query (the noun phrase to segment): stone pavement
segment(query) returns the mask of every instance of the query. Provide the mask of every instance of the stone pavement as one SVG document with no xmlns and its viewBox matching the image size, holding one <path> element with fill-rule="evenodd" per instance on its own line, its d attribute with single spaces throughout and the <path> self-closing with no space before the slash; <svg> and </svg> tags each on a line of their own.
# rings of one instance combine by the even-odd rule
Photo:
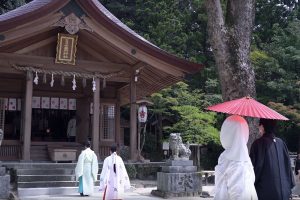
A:
<svg viewBox="0 0 300 200">
<path fill-rule="evenodd" d="M 78 193 L 74 193 L 66 195 L 45 195 L 35 196 L 19 197 L 19 200 L 102 200 L 102 193 L 98 192 L 100 193 L 95 192 L 92 196 L 85 197 L 81 197 Z M 131 192 L 127 192 L 124 197 L 124 200 L 133 200 L 142 199 L 149 200 L 154 199 L 152 200 L 159 199 L 164 199 L 162 198 L 156 197 L 151 195 L 151 191 L 156 189 L 156 187 L 149 187 L 145 188 L 137 188 L 135 189 Z M 200 197 L 179 197 L 175 198 L 171 198 L 169 199 L 176 200 L 211 200 L 214 198 L 212 197 L 206 197 L 208 198 Z M 209 193 L 211 193 L 214 186 L 203 186 L 203 191 L 205 191 Z M 300 200 L 300 198 L 295 196 L 294 195 L 293 200 Z"/>
<path fill-rule="evenodd" d="M 81 200 L 79 199 L 86 200 L 101 200 L 102 198 L 102 193 L 98 192 L 100 193 L 95 193 L 91 196 L 86 197 L 82 197 L 77 193 L 65 195 L 47 195 L 33 196 L 21 197 L 18 199 L 23 200 Z M 155 187 L 150 187 L 148 188 L 137 188 L 135 189 L 131 192 L 127 192 L 124 197 L 124 200 L 132 200 L 143 199 L 147 200 L 156 199 L 161 199 L 163 198 L 156 197 L 151 195 L 151 191 L 157 188 Z M 176 198 L 170 198 L 173 200 L 211 200 L 214 198 L 190 197 L 180 197 Z M 211 190 L 213 186 L 203 186 L 203 191 Z"/>
</svg>

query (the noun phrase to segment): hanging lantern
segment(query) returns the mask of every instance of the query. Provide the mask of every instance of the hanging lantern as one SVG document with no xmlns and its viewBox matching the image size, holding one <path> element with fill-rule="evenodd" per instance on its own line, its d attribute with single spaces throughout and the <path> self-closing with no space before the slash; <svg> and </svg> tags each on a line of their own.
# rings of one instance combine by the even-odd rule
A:
<svg viewBox="0 0 300 200">
<path fill-rule="evenodd" d="M 39 79 L 36 71 L 35 74 L 34 82 L 37 86 L 38 84 L 38 79 Z"/>
<path fill-rule="evenodd" d="M 75 73 L 73 76 L 72 84 L 73 82 L 72 89 L 75 90 L 76 90 L 76 86 L 77 88 L 76 84 Z"/>
<path fill-rule="evenodd" d="M 52 73 L 51 78 L 50 86 L 53 87 L 54 85 L 54 78 Z"/>
<path fill-rule="evenodd" d="M 141 105 L 138 110 L 138 118 L 139 122 L 144 123 L 147 121 L 147 109 L 146 105 Z"/>
<path fill-rule="evenodd" d="M 96 83 L 94 79 L 94 78 L 93 76 L 92 87 L 92 91 L 95 92 L 96 90 Z"/>
</svg>

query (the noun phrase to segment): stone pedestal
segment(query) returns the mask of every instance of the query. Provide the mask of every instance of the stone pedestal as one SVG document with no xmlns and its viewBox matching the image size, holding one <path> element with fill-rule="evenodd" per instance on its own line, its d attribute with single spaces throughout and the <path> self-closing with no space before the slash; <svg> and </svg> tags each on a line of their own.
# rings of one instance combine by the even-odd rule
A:
<svg viewBox="0 0 300 200">
<path fill-rule="evenodd" d="M 193 161 L 189 160 L 170 160 L 166 162 L 166 166 L 162 166 L 162 171 L 157 173 L 157 190 L 154 190 L 151 192 L 153 195 L 165 198 L 179 197 L 194 196 L 199 196 L 202 190 L 201 175 L 197 171 L 197 167 L 193 165 Z"/>
<path fill-rule="evenodd" d="M 54 148 L 49 150 L 51 160 L 56 162 L 61 161 L 76 161 L 76 156 L 77 150 L 75 149 L 66 149 Z"/>
<path fill-rule="evenodd" d="M 10 187 L 9 189 L 10 185 L 10 176 L 8 175 L 6 175 L 5 171 L 5 167 L 1 167 L 0 165 L 0 199 L 6 199 L 9 197 Z"/>
</svg>

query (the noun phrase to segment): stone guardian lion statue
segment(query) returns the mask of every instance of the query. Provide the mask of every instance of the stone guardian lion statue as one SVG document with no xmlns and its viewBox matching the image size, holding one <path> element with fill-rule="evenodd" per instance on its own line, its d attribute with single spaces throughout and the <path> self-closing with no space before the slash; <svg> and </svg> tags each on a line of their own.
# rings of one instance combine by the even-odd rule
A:
<svg viewBox="0 0 300 200">
<path fill-rule="evenodd" d="M 188 141 L 186 145 L 183 144 L 182 139 L 180 135 L 180 133 L 171 133 L 170 136 L 169 141 L 169 145 L 171 152 L 172 150 L 171 158 L 169 159 L 178 160 L 189 160 L 190 154 L 191 156 L 191 151 L 189 148 L 189 143 Z"/>
</svg>

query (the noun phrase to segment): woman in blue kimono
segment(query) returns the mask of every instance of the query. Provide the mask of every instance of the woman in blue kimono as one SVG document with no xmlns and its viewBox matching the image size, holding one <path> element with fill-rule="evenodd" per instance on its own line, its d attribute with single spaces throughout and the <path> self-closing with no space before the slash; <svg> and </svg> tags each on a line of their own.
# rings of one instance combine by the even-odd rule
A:
<svg viewBox="0 0 300 200">
<path fill-rule="evenodd" d="M 85 150 L 83 150 L 79 156 L 77 164 L 75 170 L 76 178 L 79 182 L 79 190 L 78 190 L 81 196 L 94 194 L 93 193 L 94 187 L 94 183 L 97 179 L 98 169 L 98 162 L 96 154 L 90 149 L 91 145 L 89 141 L 87 141 L 85 145 Z"/>
</svg>

